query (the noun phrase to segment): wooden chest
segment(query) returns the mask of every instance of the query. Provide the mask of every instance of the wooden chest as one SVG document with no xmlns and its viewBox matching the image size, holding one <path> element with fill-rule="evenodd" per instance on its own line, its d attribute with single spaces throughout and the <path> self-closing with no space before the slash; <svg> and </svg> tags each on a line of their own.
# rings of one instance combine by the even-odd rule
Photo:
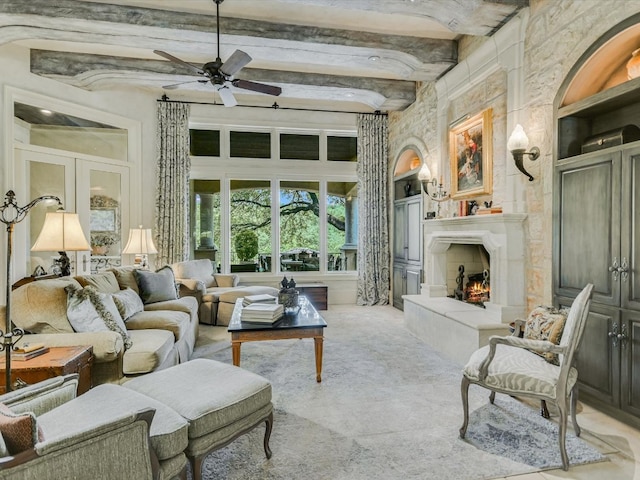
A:
<svg viewBox="0 0 640 480">
<path fill-rule="evenodd" d="M 13 386 L 18 378 L 28 384 L 33 384 L 54 377 L 74 373 L 79 373 L 78 396 L 91 388 L 91 369 L 93 361 L 92 346 L 73 346 L 71 347 L 51 347 L 49 352 L 24 361 L 11 360 L 11 382 Z M 2 351 L 0 361 L 0 376 L 1 380 L 0 393 L 4 393 L 6 389 L 4 380 L 5 376 L 5 355 Z"/>
<path fill-rule="evenodd" d="M 298 290 L 299 294 L 306 296 L 308 300 L 312 303 L 316 310 L 327 310 L 328 305 L 327 296 L 328 286 L 321 283 L 306 283 L 304 284 L 296 284 L 296 290 Z"/>
</svg>

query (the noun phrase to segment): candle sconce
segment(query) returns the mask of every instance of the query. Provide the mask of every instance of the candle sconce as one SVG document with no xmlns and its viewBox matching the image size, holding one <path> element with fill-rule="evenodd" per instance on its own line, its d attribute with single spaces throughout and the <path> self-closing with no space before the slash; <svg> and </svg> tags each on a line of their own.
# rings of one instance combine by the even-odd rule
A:
<svg viewBox="0 0 640 480">
<path fill-rule="evenodd" d="M 439 184 L 436 178 L 430 179 L 431 175 L 429 170 L 426 164 L 423 164 L 418 174 L 418 178 L 422 185 L 424 192 L 429 198 L 437 203 L 437 210 L 436 217 L 441 219 L 440 212 L 440 205 L 442 202 L 450 199 L 450 195 L 445 189 L 441 178 Z M 429 184 L 432 188 L 433 191 L 429 192 Z"/>
</svg>

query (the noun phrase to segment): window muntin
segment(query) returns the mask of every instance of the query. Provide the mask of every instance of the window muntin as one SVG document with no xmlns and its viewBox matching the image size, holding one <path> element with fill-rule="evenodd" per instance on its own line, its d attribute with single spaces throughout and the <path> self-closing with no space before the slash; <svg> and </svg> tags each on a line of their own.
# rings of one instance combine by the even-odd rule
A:
<svg viewBox="0 0 640 480">
<path fill-rule="evenodd" d="M 327 270 L 332 271 L 357 271 L 358 235 L 358 205 L 357 182 L 327 182 L 327 189 Z"/>
<path fill-rule="evenodd" d="M 270 261 L 268 261 L 272 254 L 271 215 L 271 182 L 267 180 L 230 180 L 230 220 L 231 272 L 261 272 L 270 271 Z M 252 232 L 257 238 L 257 252 L 246 245 L 252 242 L 247 238 L 239 245 L 236 237 L 248 235 L 241 232 Z M 238 247 L 244 247 L 243 253 Z"/>
<path fill-rule="evenodd" d="M 289 181 L 281 181 L 279 193 L 280 203 L 279 221 L 280 233 L 280 267 L 282 271 L 320 271 L 320 227 L 319 182 Z"/>
</svg>

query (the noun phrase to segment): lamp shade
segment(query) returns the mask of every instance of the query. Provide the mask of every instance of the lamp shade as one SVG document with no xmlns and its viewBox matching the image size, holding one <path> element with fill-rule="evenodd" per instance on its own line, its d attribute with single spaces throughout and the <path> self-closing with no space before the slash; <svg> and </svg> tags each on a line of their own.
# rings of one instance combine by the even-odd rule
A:
<svg viewBox="0 0 640 480">
<path fill-rule="evenodd" d="M 125 254 L 154 254 L 158 253 L 152 239 L 152 233 L 151 229 L 143 229 L 141 224 L 140 227 L 136 229 L 134 228 L 130 229 L 128 241 L 122 252 Z"/>
<path fill-rule="evenodd" d="M 91 248 L 85 236 L 76 213 L 72 213 L 60 211 L 46 213 L 45 219 L 42 229 L 31 250 L 34 251 L 79 251 L 90 250 Z"/>
<path fill-rule="evenodd" d="M 420 169 L 418 173 L 418 179 L 421 181 L 430 180 L 431 176 L 431 173 L 426 163 L 424 163 Z"/>
<path fill-rule="evenodd" d="M 507 147 L 509 151 L 520 150 L 526 150 L 529 144 L 529 140 L 523 128 L 520 124 L 517 124 L 507 142 Z"/>
</svg>

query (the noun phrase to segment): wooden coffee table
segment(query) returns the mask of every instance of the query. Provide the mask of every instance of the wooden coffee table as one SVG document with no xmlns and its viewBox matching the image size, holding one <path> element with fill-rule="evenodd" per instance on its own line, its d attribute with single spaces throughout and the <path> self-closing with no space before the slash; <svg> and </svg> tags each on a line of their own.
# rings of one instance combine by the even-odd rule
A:
<svg viewBox="0 0 640 480">
<path fill-rule="evenodd" d="M 313 338 L 315 347 L 316 377 L 317 382 L 321 382 L 323 346 L 323 333 L 327 323 L 318 313 L 311 303 L 303 296 L 299 296 L 299 302 L 301 307 L 297 314 L 287 314 L 281 319 L 272 325 L 266 325 L 246 323 L 241 322 L 241 315 L 243 298 L 237 298 L 228 329 L 231 334 L 233 364 L 239 367 L 241 346 L 242 342 L 272 340 L 306 338 Z"/>
</svg>

